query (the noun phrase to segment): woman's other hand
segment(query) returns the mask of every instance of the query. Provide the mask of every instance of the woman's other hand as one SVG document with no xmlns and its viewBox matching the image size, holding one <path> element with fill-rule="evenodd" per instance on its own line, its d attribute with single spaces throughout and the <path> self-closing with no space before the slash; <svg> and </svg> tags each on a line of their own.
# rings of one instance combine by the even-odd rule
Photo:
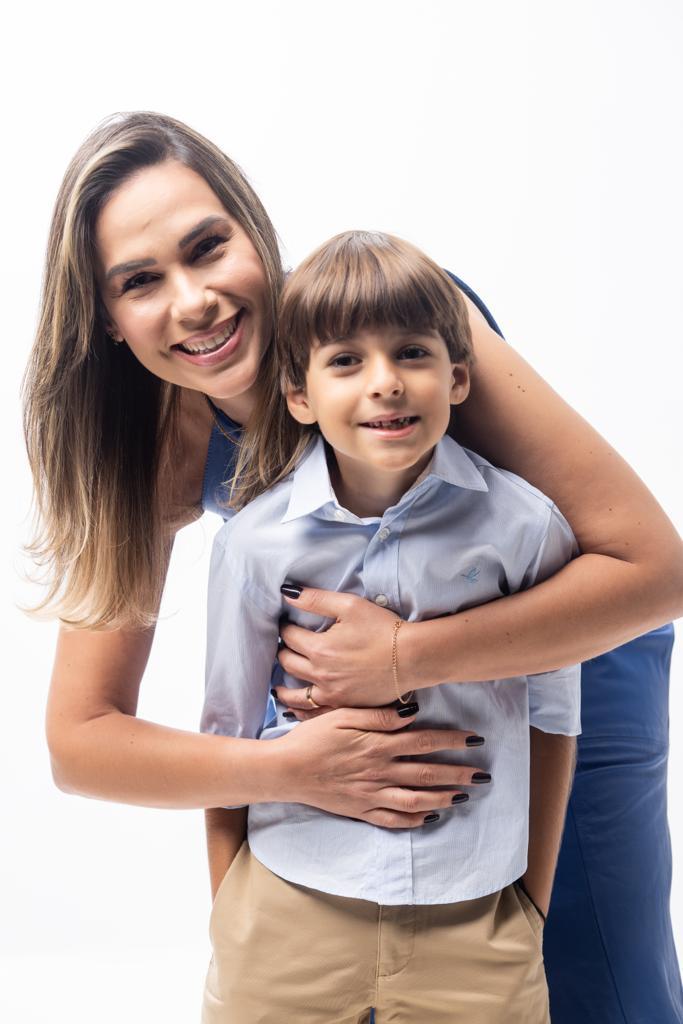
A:
<svg viewBox="0 0 683 1024">
<path fill-rule="evenodd" d="M 479 770 L 476 765 L 456 765 L 425 761 L 403 760 L 417 755 L 425 756 L 438 750 L 466 750 L 471 732 L 449 729 L 421 729 L 413 727 L 418 704 L 413 703 L 400 708 L 338 709 L 309 722 L 304 722 L 285 736 L 272 742 L 272 747 L 279 747 L 280 763 L 286 772 L 289 798 L 334 813 L 363 820 L 382 827 L 397 828 L 415 827 L 425 824 L 425 816 L 468 800 L 460 787 L 479 784 L 489 779 L 472 779 Z M 483 741 L 477 736 L 476 746 Z"/>
<path fill-rule="evenodd" d="M 281 636 L 285 645 L 278 656 L 281 665 L 288 674 L 312 686 L 311 696 L 318 705 L 335 708 L 383 706 L 397 698 L 392 668 L 392 642 L 393 624 L 397 617 L 395 613 L 358 596 L 305 587 L 298 598 L 286 598 L 293 605 L 307 612 L 334 620 L 332 626 L 323 632 L 315 632 L 290 623 L 282 627 Z M 315 710 L 307 699 L 305 686 L 299 689 L 280 688 L 278 694 L 286 693 L 286 703 L 291 709 Z M 400 636 L 401 646 L 405 648 L 409 626 L 406 622 Z M 403 690 L 409 692 L 416 684 L 407 678 L 401 680 Z"/>
</svg>

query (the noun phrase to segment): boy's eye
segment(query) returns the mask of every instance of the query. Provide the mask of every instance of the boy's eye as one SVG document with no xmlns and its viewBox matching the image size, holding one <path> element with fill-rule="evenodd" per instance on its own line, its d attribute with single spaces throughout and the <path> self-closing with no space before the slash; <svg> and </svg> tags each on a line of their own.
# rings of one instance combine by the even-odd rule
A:
<svg viewBox="0 0 683 1024">
<path fill-rule="evenodd" d="M 406 359 L 417 359 L 429 355 L 429 352 L 421 346 L 417 345 L 411 345 L 401 350 L 399 358 Z"/>
<path fill-rule="evenodd" d="M 337 368 L 344 368 L 355 365 L 359 362 L 358 357 L 351 354 L 341 354 L 336 356 L 330 361 L 329 366 Z"/>
</svg>

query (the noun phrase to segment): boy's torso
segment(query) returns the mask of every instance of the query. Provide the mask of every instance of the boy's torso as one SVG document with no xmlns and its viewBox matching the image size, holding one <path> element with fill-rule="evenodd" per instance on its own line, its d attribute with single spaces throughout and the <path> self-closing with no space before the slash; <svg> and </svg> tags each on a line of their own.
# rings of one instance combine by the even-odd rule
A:
<svg viewBox="0 0 683 1024">
<path fill-rule="evenodd" d="M 361 521 L 338 506 L 328 488 L 319 485 L 325 464 L 321 443 L 309 456 L 307 472 L 264 495 L 228 524 L 225 539 L 238 579 L 232 581 L 273 616 L 275 622 L 282 613 L 301 625 L 321 629 L 330 624 L 283 603 L 278 590 L 283 580 L 361 595 L 405 619 L 416 620 L 450 614 L 520 590 L 557 569 L 571 557 L 571 534 L 564 538 L 560 527 L 557 554 L 548 553 L 551 564 L 538 563 L 554 516 L 552 503 L 529 485 L 459 448 L 448 438 L 437 449 L 432 474 L 379 519 Z M 529 695 L 527 677 L 478 683 L 449 684 L 419 691 L 419 727 L 455 727 L 474 731 L 486 737 L 485 747 L 442 755 L 443 759 L 492 772 L 492 785 L 470 788 L 470 800 L 423 829 L 391 831 L 336 817 L 303 805 L 263 804 L 250 807 L 249 838 L 253 852 L 267 867 L 288 880 L 330 892 L 388 904 L 449 902 L 474 898 L 502 888 L 525 871 L 527 842 Z M 264 739 L 274 738 L 295 726 L 279 715 L 261 734 Z M 570 694 L 578 685 L 573 668 L 556 683 Z M 566 692 L 557 689 L 561 722 Z M 281 681 L 297 686 L 277 669 Z"/>
</svg>

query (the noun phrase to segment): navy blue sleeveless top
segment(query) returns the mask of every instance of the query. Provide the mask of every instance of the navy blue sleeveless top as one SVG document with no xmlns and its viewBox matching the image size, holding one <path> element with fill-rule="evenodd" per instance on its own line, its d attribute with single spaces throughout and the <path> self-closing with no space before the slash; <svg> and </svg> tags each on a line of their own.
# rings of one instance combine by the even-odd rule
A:
<svg viewBox="0 0 683 1024">
<path fill-rule="evenodd" d="M 202 506 L 205 511 L 213 512 L 226 519 L 231 513 L 227 506 L 229 495 L 229 483 L 234 473 L 238 446 L 243 428 L 212 403 L 210 404 L 214 417 L 214 424 L 210 436 L 202 488 Z"/>
</svg>

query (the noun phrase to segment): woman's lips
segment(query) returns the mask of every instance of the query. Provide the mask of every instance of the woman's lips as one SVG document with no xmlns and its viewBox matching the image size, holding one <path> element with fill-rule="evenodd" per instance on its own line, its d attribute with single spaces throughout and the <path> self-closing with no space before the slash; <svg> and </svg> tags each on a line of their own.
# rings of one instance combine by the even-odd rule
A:
<svg viewBox="0 0 683 1024">
<path fill-rule="evenodd" d="M 234 318 L 237 322 L 235 329 L 218 348 L 205 352 L 188 352 L 178 344 L 171 347 L 174 354 L 186 361 L 198 366 L 214 366 L 228 359 L 238 347 L 243 337 L 244 332 L 245 310 L 241 309 Z M 201 340 L 208 344 L 211 336 L 205 338 L 195 336 L 197 341 Z M 219 332 L 214 332 L 214 336 Z"/>
</svg>

